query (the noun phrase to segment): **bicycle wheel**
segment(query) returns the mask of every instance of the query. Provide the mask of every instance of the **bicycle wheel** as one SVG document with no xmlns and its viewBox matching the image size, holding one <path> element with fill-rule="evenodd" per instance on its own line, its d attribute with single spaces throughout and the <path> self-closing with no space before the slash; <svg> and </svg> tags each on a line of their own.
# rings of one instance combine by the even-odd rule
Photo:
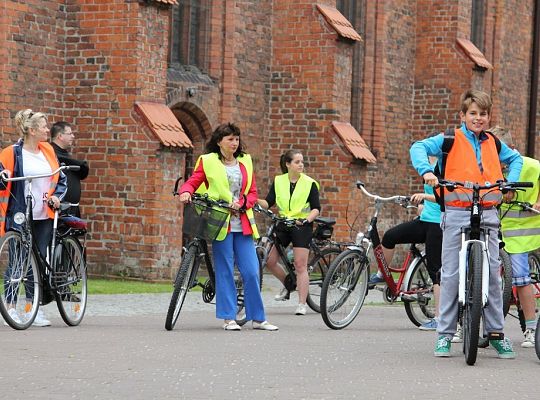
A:
<svg viewBox="0 0 540 400">
<path fill-rule="evenodd" d="M 323 283 L 321 294 L 321 314 L 324 321 L 327 326 L 333 329 L 342 329 L 349 325 L 357 316 L 364 302 L 368 289 L 368 266 L 369 262 L 365 254 L 364 250 L 352 250 L 348 249 L 341 253 L 334 261 L 331 265 Z"/>
<path fill-rule="evenodd" d="M 537 357 L 540 359 L 540 317 L 537 322 L 537 324 L 535 332 L 535 349 Z"/>
<path fill-rule="evenodd" d="M 433 289 L 433 284 L 428 272 L 427 265 L 427 259 L 424 254 L 420 257 L 416 257 L 411 264 L 413 269 L 409 279 L 405 284 L 406 293 L 415 299 L 411 300 L 404 300 L 404 306 L 408 317 L 414 325 L 419 326 L 429 321 L 435 317 L 435 305 Z"/>
<path fill-rule="evenodd" d="M 87 272 L 82 247 L 77 238 L 68 236 L 62 239 L 55 249 L 55 261 L 53 278 L 52 280 L 56 290 L 53 289 L 58 309 L 61 316 L 65 323 L 69 326 L 75 326 L 79 325 L 83 318 L 85 313 L 87 301 Z"/>
<path fill-rule="evenodd" d="M 531 252 L 528 256 L 528 260 L 531 279 L 531 283 L 533 284 L 538 283 L 540 282 L 540 256 L 536 253 Z"/>
<path fill-rule="evenodd" d="M 185 297 L 191 286 L 192 277 L 196 275 L 199 266 L 200 260 L 198 256 L 198 246 L 195 244 L 191 244 L 188 248 L 183 257 L 174 284 L 174 288 L 167 314 L 166 318 L 165 327 L 166 330 L 172 330 L 177 322 Z"/>
<path fill-rule="evenodd" d="M 466 278 L 466 291 L 465 302 L 463 310 L 463 347 L 467 365 L 474 365 L 477 357 L 479 335 L 482 310 L 482 270 L 483 258 L 481 243 L 473 242 L 469 249 L 467 273 Z"/>
<path fill-rule="evenodd" d="M 307 303 L 310 308 L 317 313 L 321 313 L 320 303 L 322 286 L 325 277 L 331 264 L 342 251 L 336 247 L 329 247 L 321 250 L 311 258 L 308 263 L 309 289 L 307 299 Z"/>
<path fill-rule="evenodd" d="M 21 330 L 28 328 L 33 322 L 37 314 L 41 298 L 42 291 L 37 263 L 33 252 L 28 250 L 24 243 L 20 233 L 9 231 L 0 239 L 0 274 L 3 278 L 3 283 L 0 288 L 0 312 L 5 321 L 14 329 Z"/>
<path fill-rule="evenodd" d="M 501 283 L 502 291 L 503 309 L 503 313 L 505 317 L 508 313 L 513 295 L 512 290 L 512 265 L 510 257 L 508 253 L 503 249 L 499 249 L 499 256 L 501 263 Z"/>
</svg>

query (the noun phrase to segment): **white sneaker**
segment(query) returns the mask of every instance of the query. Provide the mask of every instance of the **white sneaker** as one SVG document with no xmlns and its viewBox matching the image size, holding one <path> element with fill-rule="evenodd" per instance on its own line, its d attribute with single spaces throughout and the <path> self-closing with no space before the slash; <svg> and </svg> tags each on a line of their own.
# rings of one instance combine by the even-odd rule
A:
<svg viewBox="0 0 540 400">
<path fill-rule="evenodd" d="M 535 347 L 535 330 L 533 329 L 526 329 L 524 333 L 524 339 L 520 346 L 523 348 L 531 348 Z"/>
<path fill-rule="evenodd" d="M 8 308 L 8 313 L 12 320 L 19 324 L 23 323 L 22 322 L 15 308 L 10 308 L 9 310 Z M 4 319 L 4 325 L 9 326 L 7 322 Z"/>
<path fill-rule="evenodd" d="M 45 316 L 41 308 L 39 308 L 36 317 L 33 323 L 32 324 L 33 326 L 42 327 L 50 326 L 52 324 L 51 323 Z"/>
<path fill-rule="evenodd" d="M 271 324 L 267 321 L 259 322 L 253 321 L 252 324 L 253 329 L 255 330 L 259 330 L 276 331 L 279 329 L 277 326 Z"/>
<path fill-rule="evenodd" d="M 451 340 L 452 343 L 462 343 L 463 341 L 463 333 L 461 325 L 458 324 L 456 333 L 454 335 Z"/>
<path fill-rule="evenodd" d="M 274 299 L 276 301 L 284 301 L 289 300 L 290 296 L 290 292 L 284 287 L 283 287 L 280 292 L 280 293 L 275 296 Z"/>
<path fill-rule="evenodd" d="M 305 315 L 307 311 L 307 305 L 305 304 L 300 303 L 297 307 L 295 313 L 297 315 Z"/>
</svg>

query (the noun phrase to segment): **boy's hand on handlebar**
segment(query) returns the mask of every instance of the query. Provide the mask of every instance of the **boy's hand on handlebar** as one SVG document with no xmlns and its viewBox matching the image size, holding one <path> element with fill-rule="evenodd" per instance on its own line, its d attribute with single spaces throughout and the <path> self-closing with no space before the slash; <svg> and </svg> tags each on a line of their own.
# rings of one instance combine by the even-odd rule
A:
<svg viewBox="0 0 540 400">
<path fill-rule="evenodd" d="M 179 195 L 179 200 L 183 203 L 187 203 L 191 202 L 191 194 L 188 192 L 184 192 Z"/>
<path fill-rule="evenodd" d="M 508 203 L 512 202 L 515 195 L 515 191 L 511 190 L 509 190 L 509 191 L 503 194 L 503 202 Z"/>
<path fill-rule="evenodd" d="M 437 177 L 436 176 L 436 175 L 431 172 L 427 172 L 422 176 L 426 184 L 432 187 L 436 187 L 437 186 L 439 182 Z"/>
<path fill-rule="evenodd" d="M 54 209 L 59 209 L 60 207 L 60 200 L 55 196 L 51 196 L 47 202 L 50 207 Z"/>
</svg>

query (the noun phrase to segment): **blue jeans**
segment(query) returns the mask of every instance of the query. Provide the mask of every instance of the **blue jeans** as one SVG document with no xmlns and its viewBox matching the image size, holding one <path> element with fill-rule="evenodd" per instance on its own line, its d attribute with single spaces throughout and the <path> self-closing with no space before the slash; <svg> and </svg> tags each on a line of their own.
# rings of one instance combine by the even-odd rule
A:
<svg viewBox="0 0 540 400">
<path fill-rule="evenodd" d="M 213 240 L 212 245 L 216 284 L 216 317 L 219 319 L 232 320 L 236 319 L 237 305 L 237 293 L 234 278 L 234 269 L 235 261 L 243 280 L 244 294 L 244 302 L 247 320 L 266 321 L 262 298 L 260 290 L 259 264 L 252 235 L 245 235 L 241 232 L 231 232 L 221 241 Z"/>
</svg>

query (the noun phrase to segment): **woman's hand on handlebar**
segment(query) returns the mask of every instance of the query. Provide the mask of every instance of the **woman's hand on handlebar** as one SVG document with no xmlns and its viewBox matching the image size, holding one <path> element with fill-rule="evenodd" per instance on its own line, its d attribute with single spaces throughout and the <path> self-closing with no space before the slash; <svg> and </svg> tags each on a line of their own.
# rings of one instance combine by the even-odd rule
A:
<svg viewBox="0 0 540 400">
<path fill-rule="evenodd" d="M 439 183 L 438 179 L 435 174 L 434 174 L 431 172 L 427 172 L 422 176 L 426 184 L 432 187 L 437 187 L 438 183 Z"/>
<path fill-rule="evenodd" d="M 179 195 L 179 200 L 183 203 L 187 203 L 191 202 L 191 194 L 188 192 L 184 192 Z"/>
<path fill-rule="evenodd" d="M 426 194 L 424 193 L 414 193 L 410 198 L 410 202 L 415 205 L 418 205 L 425 200 L 426 200 Z"/>
</svg>

